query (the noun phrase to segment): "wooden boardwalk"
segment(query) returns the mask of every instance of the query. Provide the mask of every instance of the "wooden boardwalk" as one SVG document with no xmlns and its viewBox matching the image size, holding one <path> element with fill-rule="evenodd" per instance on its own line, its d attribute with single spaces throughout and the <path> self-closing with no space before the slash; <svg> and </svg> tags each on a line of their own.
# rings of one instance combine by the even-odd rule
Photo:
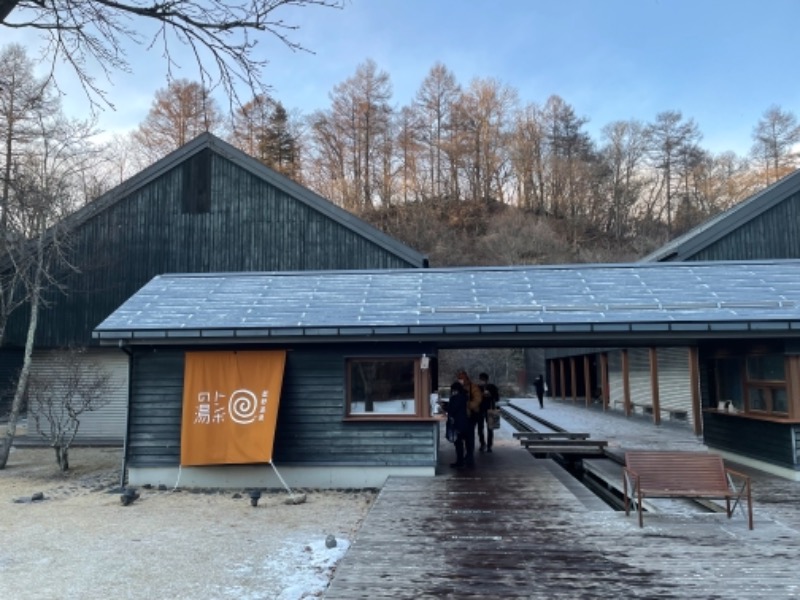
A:
<svg viewBox="0 0 800 600">
<path fill-rule="evenodd" d="M 683 512 L 647 515 L 645 528 L 639 529 L 636 519 L 612 510 L 548 459 L 534 459 L 507 431 L 500 430 L 493 454 L 479 455 L 475 470 L 455 471 L 447 466 L 454 456 L 452 446 L 443 440 L 439 473 L 435 478 L 389 478 L 324 595 L 329 600 L 451 598 L 467 599 L 504 598 L 710 598 L 800 598 L 800 577 L 796 568 L 800 552 L 798 523 L 775 518 L 755 500 L 755 531 L 748 531 L 746 519 L 738 513 L 729 521 L 724 514 Z M 797 483 L 770 480 L 777 497 L 785 504 L 798 502 Z"/>
</svg>

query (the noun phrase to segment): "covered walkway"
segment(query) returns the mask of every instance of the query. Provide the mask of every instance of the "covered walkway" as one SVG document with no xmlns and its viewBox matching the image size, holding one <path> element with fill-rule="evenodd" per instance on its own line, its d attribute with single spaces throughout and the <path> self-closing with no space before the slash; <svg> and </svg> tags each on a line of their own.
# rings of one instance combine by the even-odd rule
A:
<svg viewBox="0 0 800 600">
<path fill-rule="evenodd" d="M 493 454 L 482 454 L 474 471 L 455 471 L 447 467 L 453 456 L 452 446 L 443 439 L 437 478 L 389 478 L 340 566 L 325 597 L 329 599 L 430 598 L 607 598 L 616 596 L 646 598 L 800 598 L 800 577 L 796 573 L 796 558 L 800 553 L 800 507 L 796 505 L 800 484 L 740 467 L 754 475 L 755 530 L 749 532 L 745 518 L 739 512 L 729 521 L 723 513 L 672 512 L 647 515 L 644 529 L 638 527 L 636 519 L 610 509 L 550 459 L 534 459 L 512 438 L 510 429 L 501 429 Z M 686 426 L 653 427 L 651 422 L 558 402 L 547 402 L 543 413 L 548 420 L 569 430 L 590 432 L 593 438 L 607 439 L 612 452 L 628 448 L 699 449 L 703 445 Z M 531 400 L 514 400 L 536 412 Z"/>
</svg>

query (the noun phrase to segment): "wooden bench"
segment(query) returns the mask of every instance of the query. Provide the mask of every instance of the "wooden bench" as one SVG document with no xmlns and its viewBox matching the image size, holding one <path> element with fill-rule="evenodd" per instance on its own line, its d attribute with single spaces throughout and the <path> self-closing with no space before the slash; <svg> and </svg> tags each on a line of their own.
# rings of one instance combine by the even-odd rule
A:
<svg viewBox="0 0 800 600">
<path fill-rule="evenodd" d="M 520 432 L 514 432 L 512 437 L 523 440 L 554 440 L 558 439 L 579 440 L 584 440 L 590 437 L 590 433 L 560 432 L 537 432 L 524 431 Z"/>
<path fill-rule="evenodd" d="M 720 456 L 703 452 L 641 451 L 630 451 L 625 453 L 625 466 L 623 470 L 623 491 L 626 516 L 630 514 L 630 506 L 633 502 L 639 514 L 639 525 L 643 528 L 643 502 L 645 498 L 672 497 L 717 499 L 725 499 L 728 519 L 744 498 L 747 503 L 748 528 L 753 530 L 753 520 L 750 477 L 745 474 L 726 468 Z"/>
</svg>

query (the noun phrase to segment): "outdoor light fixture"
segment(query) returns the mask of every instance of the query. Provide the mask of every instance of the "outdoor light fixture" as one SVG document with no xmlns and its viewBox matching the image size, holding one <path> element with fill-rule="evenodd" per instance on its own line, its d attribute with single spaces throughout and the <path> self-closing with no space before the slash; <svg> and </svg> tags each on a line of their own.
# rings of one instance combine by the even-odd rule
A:
<svg viewBox="0 0 800 600">
<path fill-rule="evenodd" d="M 430 358 L 425 354 L 423 354 L 421 358 L 420 365 L 421 370 L 426 370 L 429 368 L 429 364 Z"/>
</svg>

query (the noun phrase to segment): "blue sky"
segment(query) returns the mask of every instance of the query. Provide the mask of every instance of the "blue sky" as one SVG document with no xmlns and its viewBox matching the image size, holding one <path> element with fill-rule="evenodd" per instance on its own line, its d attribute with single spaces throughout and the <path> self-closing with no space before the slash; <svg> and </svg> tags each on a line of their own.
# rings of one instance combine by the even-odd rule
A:
<svg viewBox="0 0 800 600">
<path fill-rule="evenodd" d="M 465 87 L 474 78 L 492 77 L 518 91 L 521 102 L 542 102 L 557 93 L 589 120 L 588 129 L 596 140 L 602 127 L 611 121 L 635 118 L 648 123 L 663 110 L 677 110 L 697 122 L 704 136 L 702 146 L 716 152 L 732 150 L 744 155 L 750 147 L 752 129 L 767 108 L 774 104 L 800 115 L 797 26 L 800 21 L 800 0 L 347 0 L 344 10 L 312 8 L 275 13 L 300 27 L 291 37 L 315 53 L 291 52 L 272 39 L 262 40 L 260 51 L 270 62 L 263 75 L 285 107 L 307 113 L 329 107 L 329 93 L 369 58 L 390 75 L 396 107 L 409 103 L 434 63 L 443 62 Z M 156 90 L 167 85 L 159 54 L 138 51 L 131 58 L 133 74 L 116 74 L 108 91 L 117 111 L 104 113 L 99 124 L 106 130 L 126 131 L 142 122 Z M 74 116 L 86 116 L 86 101 L 64 74 L 65 106 Z M 184 58 L 182 76 L 196 80 L 196 72 L 189 58 Z M 7 36 L 34 47 L 32 32 Z"/>
</svg>

